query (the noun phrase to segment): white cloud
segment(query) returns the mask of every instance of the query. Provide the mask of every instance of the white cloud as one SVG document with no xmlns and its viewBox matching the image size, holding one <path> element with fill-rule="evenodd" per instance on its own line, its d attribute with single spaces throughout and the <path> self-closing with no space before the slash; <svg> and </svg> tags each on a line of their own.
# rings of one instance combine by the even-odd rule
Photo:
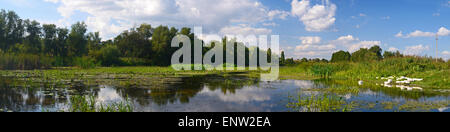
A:
<svg viewBox="0 0 450 132">
<path fill-rule="evenodd" d="M 279 25 L 273 22 L 269 22 L 271 23 L 264 23 L 261 25 L 266 26 L 277 26 Z"/>
<path fill-rule="evenodd" d="M 247 25 L 241 25 L 237 26 L 229 26 L 225 27 L 220 30 L 220 34 L 225 35 L 242 35 L 246 36 L 251 35 L 267 35 L 271 33 L 272 31 L 271 29 L 263 28 L 254 28 Z"/>
<path fill-rule="evenodd" d="M 313 44 L 317 44 L 321 42 L 321 38 L 317 36 L 307 36 L 305 37 L 300 37 L 300 39 L 302 42 L 302 44 L 307 45 Z"/>
<path fill-rule="evenodd" d="M 421 44 L 420 45 L 412 46 L 407 46 L 404 52 L 405 55 L 422 55 L 424 51 L 426 51 L 430 49 L 429 46 L 425 46 Z"/>
<path fill-rule="evenodd" d="M 450 30 L 446 29 L 445 27 L 441 27 L 438 31 L 437 33 L 430 32 L 426 32 L 418 30 L 415 31 L 405 35 L 401 32 L 400 32 L 394 36 L 401 38 L 405 38 L 420 37 L 432 37 L 436 36 L 436 34 L 440 36 L 449 36 L 450 34 Z"/>
<path fill-rule="evenodd" d="M 340 50 L 344 50 L 352 52 L 354 52 L 360 49 L 361 48 L 369 48 L 376 45 L 381 45 L 381 41 L 362 41 L 358 38 L 355 37 L 351 35 L 346 35 L 348 36 L 342 36 L 338 38 L 335 40 L 333 40 L 326 42 L 317 41 L 317 37 L 304 37 L 300 45 L 296 46 L 295 50 L 293 54 L 298 58 L 304 58 L 302 57 L 311 58 L 327 58 L 331 57 L 332 53 L 337 51 Z"/>
<path fill-rule="evenodd" d="M 437 35 L 438 34 L 440 36 L 446 36 L 450 35 L 450 30 L 446 29 L 445 27 L 441 27 L 438 31 Z"/>
<path fill-rule="evenodd" d="M 58 11 L 65 19 L 71 18 L 75 12 L 88 13 L 87 23 L 88 27 L 92 30 L 101 31 L 102 37 L 116 35 L 122 31 L 141 23 L 148 23 L 154 26 L 165 25 L 180 27 L 185 26 L 202 26 L 206 32 L 217 32 L 224 27 L 237 23 L 255 24 L 277 18 L 284 19 L 287 15 L 286 11 L 270 11 L 257 0 L 174 0 L 43 0 L 45 1 L 59 4 Z"/>
<path fill-rule="evenodd" d="M 443 50 L 442 55 L 450 55 L 450 52 L 448 51 L 444 51 Z"/>
<path fill-rule="evenodd" d="M 305 26 L 305 30 L 315 32 L 319 32 L 329 28 L 330 26 L 334 24 L 336 20 L 335 16 L 336 10 L 337 9 L 336 5 L 326 0 L 325 1 L 322 5 L 318 4 L 312 6 L 310 1 L 308 0 L 303 0 L 299 1 L 297 0 L 293 0 L 291 3 L 292 8 L 291 13 L 295 16 L 299 17 L 299 20 L 302 21 Z"/>
<path fill-rule="evenodd" d="M 449 60 L 450 58 L 450 51 L 444 51 L 441 53 L 442 57 L 446 60 Z"/>
<path fill-rule="evenodd" d="M 359 14 L 360 17 L 363 17 L 368 16 L 366 14 L 362 13 Z"/>
<path fill-rule="evenodd" d="M 398 51 L 400 50 L 394 47 L 390 47 L 387 51 L 394 52 Z"/>
<path fill-rule="evenodd" d="M 288 15 L 289 17 L 289 12 L 277 10 L 271 10 L 273 11 L 269 11 L 268 14 L 269 20 L 273 20 L 274 18 L 278 18 L 284 20 L 285 20 Z"/>
</svg>

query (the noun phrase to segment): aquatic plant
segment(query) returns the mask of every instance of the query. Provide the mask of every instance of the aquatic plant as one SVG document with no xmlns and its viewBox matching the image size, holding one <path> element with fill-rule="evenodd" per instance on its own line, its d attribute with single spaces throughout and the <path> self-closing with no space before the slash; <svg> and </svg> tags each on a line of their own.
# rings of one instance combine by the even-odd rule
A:
<svg viewBox="0 0 450 132">
<path fill-rule="evenodd" d="M 327 94 L 320 94 L 318 95 L 312 95 L 308 97 L 306 96 L 307 97 L 300 95 L 297 97 L 299 98 L 293 99 L 295 101 L 287 103 L 287 107 L 293 109 L 294 111 L 305 112 L 351 112 L 352 107 L 352 103 L 348 103 L 341 97 L 335 96 L 337 95 Z M 294 97 L 290 97 L 291 100 Z"/>
<path fill-rule="evenodd" d="M 102 104 L 103 103 L 98 104 L 94 96 L 85 96 L 75 95 L 77 96 L 72 96 L 70 99 L 70 106 L 67 112 L 133 112 L 134 110 L 132 103 L 128 100 L 126 100 L 123 102 L 115 103 L 111 103 L 106 105 Z"/>
</svg>

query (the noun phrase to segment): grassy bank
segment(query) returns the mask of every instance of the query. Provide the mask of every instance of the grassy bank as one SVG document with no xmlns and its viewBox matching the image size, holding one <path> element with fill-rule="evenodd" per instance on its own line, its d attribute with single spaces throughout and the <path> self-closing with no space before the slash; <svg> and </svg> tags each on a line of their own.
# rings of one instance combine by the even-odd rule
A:
<svg viewBox="0 0 450 132">
<path fill-rule="evenodd" d="M 376 78 L 383 77 L 396 76 L 398 77 L 403 76 L 415 78 L 421 78 L 425 80 L 411 84 L 414 85 L 426 88 L 450 88 L 450 62 L 437 61 L 430 58 L 420 57 L 403 57 L 401 58 L 391 58 L 378 61 L 354 63 L 355 62 L 326 63 L 314 63 L 308 62 L 299 64 L 295 66 L 285 67 L 281 67 L 281 76 L 294 76 L 297 74 L 300 76 L 310 76 L 314 78 L 324 78 L 340 80 L 351 80 L 355 81 L 362 80 L 373 83 L 380 83 L 384 81 Z"/>
</svg>

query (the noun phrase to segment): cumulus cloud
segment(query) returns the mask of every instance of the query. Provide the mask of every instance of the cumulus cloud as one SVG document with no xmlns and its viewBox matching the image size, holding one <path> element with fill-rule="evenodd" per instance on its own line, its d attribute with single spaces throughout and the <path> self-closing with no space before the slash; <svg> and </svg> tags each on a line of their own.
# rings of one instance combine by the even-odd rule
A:
<svg viewBox="0 0 450 132">
<path fill-rule="evenodd" d="M 321 42 L 321 38 L 317 36 L 307 36 L 305 37 L 300 37 L 300 40 L 303 42 L 301 43 L 307 45 L 312 44 L 317 44 Z"/>
<path fill-rule="evenodd" d="M 399 49 L 394 47 L 388 47 L 390 48 L 386 51 L 394 52 L 399 51 Z"/>
<path fill-rule="evenodd" d="M 415 31 L 408 34 L 403 34 L 401 31 L 397 34 L 395 36 L 400 38 L 404 38 L 421 37 L 432 37 L 436 36 L 436 34 L 440 36 L 449 36 L 450 34 L 450 30 L 446 29 L 445 27 L 441 27 L 438 31 L 437 33 L 430 32 L 426 32 L 418 30 Z"/>
<path fill-rule="evenodd" d="M 102 36 L 112 35 L 116 35 L 122 31 L 141 23 L 148 23 L 155 26 L 160 25 L 167 25 L 179 27 L 186 26 L 202 26 L 206 32 L 217 32 L 224 27 L 237 23 L 255 24 L 274 19 L 283 19 L 287 16 L 286 12 L 277 10 L 273 11 L 268 10 L 262 3 L 257 0 L 194 0 L 108 0 L 45 0 L 45 1 L 59 4 L 58 11 L 64 18 L 70 18 L 76 12 L 88 13 L 86 23 L 91 30 L 100 31 Z"/>
<path fill-rule="evenodd" d="M 444 59 L 449 60 L 450 58 L 450 51 L 443 51 L 441 54 Z"/>
<path fill-rule="evenodd" d="M 420 45 L 412 46 L 407 46 L 404 52 L 405 55 L 422 55 L 424 51 L 426 51 L 430 49 L 429 46 L 425 46 L 421 44 Z"/>
<path fill-rule="evenodd" d="M 446 29 L 445 27 L 441 27 L 438 31 L 437 35 L 438 34 L 440 36 L 446 36 L 450 35 L 450 30 Z"/>
<path fill-rule="evenodd" d="M 337 6 L 329 1 L 330 0 L 325 0 L 325 2 L 321 4 L 311 5 L 311 4 L 310 0 L 305 0 L 297 1 L 299 0 L 294 0 L 291 2 L 292 10 L 291 8 L 291 13 L 295 16 L 299 17 L 299 19 L 305 26 L 305 30 L 313 32 L 319 32 L 324 30 L 327 29 L 334 24 L 336 20 L 335 15 L 337 8 Z"/>
<path fill-rule="evenodd" d="M 301 44 L 297 46 L 296 46 L 295 50 L 293 54 L 298 58 L 304 58 L 302 57 L 311 58 L 327 58 L 331 57 L 332 53 L 337 51 L 339 50 L 343 50 L 347 51 L 354 52 L 360 49 L 361 48 L 369 48 L 376 45 L 381 45 L 381 41 L 371 41 L 361 40 L 358 38 L 351 35 L 346 35 L 348 36 L 342 36 L 337 38 L 337 39 L 325 42 L 322 42 L 320 37 L 313 36 L 305 37 L 301 37 Z"/>
<path fill-rule="evenodd" d="M 229 26 L 225 27 L 220 30 L 220 34 L 225 35 L 242 35 L 246 36 L 251 35 L 267 35 L 271 33 L 272 31 L 271 29 L 263 28 L 254 28 L 247 25 L 240 25 L 236 26 Z"/>
</svg>

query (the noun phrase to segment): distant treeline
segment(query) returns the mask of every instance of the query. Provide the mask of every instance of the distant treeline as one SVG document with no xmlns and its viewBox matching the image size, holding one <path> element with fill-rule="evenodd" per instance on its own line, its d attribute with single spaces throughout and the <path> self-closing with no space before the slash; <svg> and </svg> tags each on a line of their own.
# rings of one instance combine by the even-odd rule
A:
<svg viewBox="0 0 450 132">
<path fill-rule="evenodd" d="M 10 11 L 0 10 L 0 69 L 37 69 L 53 67 L 76 66 L 87 68 L 98 66 L 169 66 L 172 54 L 179 49 L 170 47 L 172 38 L 179 34 L 188 36 L 194 45 L 194 39 L 198 39 L 191 31 L 191 29 L 186 27 L 179 30 L 173 27 L 159 26 L 155 28 L 148 24 L 141 24 L 139 27 L 124 31 L 112 40 L 102 41 L 99 32 L 87 32 L 87 25 L 83 22 L 78 22 L 72 25 L 70 29 L 58 27 L 53 24 L 41 24 L 37 21 L 25 20 L 21 19 L 14 11 Z M 203 55 L 215 45 L 217 43 L 211 43 L 212 47 L 203 47 Z M 246 65 L 248 65 L 248 58 L 251 48 L 246 47 Z M 269 58 L 271 55 L 271 50 L 265 51 L 257 49 L 252 49 L 259 52 L 269 52 Z M 225 42 L 228 38 L 223 38 L 221 44 L 224 44 L 224 50 L 226 47 Z M 227 55 L 234 54 L 229 52 L 224 52 L 224 61 Z M 234 46 L 236 46 L 241 43 L 235 43 Z M 238 56 L 234 52 L 235 58 Z"/>
</svg>

